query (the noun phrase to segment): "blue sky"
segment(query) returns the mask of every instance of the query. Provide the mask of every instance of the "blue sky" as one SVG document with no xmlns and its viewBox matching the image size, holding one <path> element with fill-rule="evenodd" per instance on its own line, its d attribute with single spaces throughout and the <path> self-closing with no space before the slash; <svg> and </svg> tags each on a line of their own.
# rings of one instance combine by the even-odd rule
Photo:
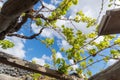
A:
<svg viewBox="0 0 120 80">
<path fill-rule="evenodd" d="M 32 40 L 26 40 L 14 37 L 10 38 L 8 37 L 5 39 L 8 39 L 14 42 L 15 43 L 15 47 L 14 47 L 10 49 L 4 50 L 0 48 L 0 50 L 5 52 L 16 56 L 24 59 L 29 61 L 34 60 L 36 60 L 37 63 L 41 65 L 44 65 L 46 62 L 51 63 L 51 54 L 52 54 L 48 48 L 47 48 L 45 44 L 43 44 L 39 41 L 34 39 Z M 67 16 L 68 17 L 73 17 L 75 16 L 75 12 L 77 12 L 79 10 L 83 10 L 83 12 L 87 15 L 92 17 L 95 18 L 97 17 L 99 13 L 99 9 L 101 8 L 101 0 L 100 1 L 100 2 L 96 0 L 95 1 L 91 0 L 80 0 L 77 6 L 72 6 L 69 11 Z M 64 55 L 59 51 L 59 47 L 63 47 L 62 46 L 66 48 L 69 48 L 70 46 L 65 40 L 61 39 L 60 35 L 54 31 L 49 29 L 45 29 L 47 30 L 44 30 L 42 34 L 39 37 L 43 39 L 47 37 L 49 38 L 53 38 L 54 36 L 55 40 L 55 45 L 54 43 L 53 47 L 56 48 L 57 52 L 57 56 L 60 57 L 64 57 Z M 45 5 L 50 8 L 53 9 L 57 6 L 56 5 L 62 0 L 43 0 Z M 85 25 L 84 24 L 74 23 L 78 28 L 79 29 L 83 31 L 85 33 L 89 33 L 93 31 L 94 31 L 94 27 L 89 28 L 89 29 L 85 27 Z M 18 33 L 26 35 L 30 35 L 31 33 L 32 32 L 29 32 L 30 28 L 29 27 L 30 25 L 28 20 L 28 23 L 24 24 L 23 28 L 18 32 Z M 60 26 L 64 24 L 65 25 L 71 25 L 66 21 L 58 20 L 57 23 L 58 26 Z M 38 27 L 34 24 L 32 24 L 32 31 L 33 31 L 32 33 L 36 33 L 40 28 L 41 27 Z M 107 9 L 110 9 L 106 6 L 107 4 L 109 2 L 105 1 L 104 9 L 101 16 L 104 14 Z M 104 37 L 101 37 L 95 41 L 98 42 L 104 39 L 102 38 Z M 43 13 L 47 16 L 50 14 L 48 13 Z M 94 73 L 97 73 L 95 72 L 99 70 L 93 70 Z M 38 8 L 38 4 L 39 5 L 38 3 L 35 8 Z M 102 64 L 100 63 L 98 64 L 96 65 L 98 65 Z M 2 6 L 1 2 L 0 5 Z M 106 53 L 108 52 L 107 50 Z M 76 67 L 78 66 L 73 66 Z M 64 15 L 63 17 L 65 17 Z M 100 18 L 101 20 L 101 17 Z"/>
</svg>

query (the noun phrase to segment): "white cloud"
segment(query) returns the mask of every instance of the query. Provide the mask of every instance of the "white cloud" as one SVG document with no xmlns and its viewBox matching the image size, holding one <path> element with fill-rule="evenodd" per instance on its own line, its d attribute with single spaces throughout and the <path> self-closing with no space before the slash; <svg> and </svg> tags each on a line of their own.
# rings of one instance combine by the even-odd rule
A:
<svg viewBox="0 0 120 80">
<path fill-rule="evenodd" d="M 62 54 L 59 52 L 56 53 L 56 58 L 63 58 Z"/>
<path fill-rule="evenodd" d="M 77 64 L 75 65 L 70 66 L 74 69 L 72 70 L 76 70 L 79 66 Z M 71 58 L 71 60 L 69 60 L 70 64 L 74 64 L 74 62 Z"/>
<path fill-rule="evenodd" d="M 44 55 L 40 58 L 35 57 L 33 59 L 32 57 L 32 61 L 34 61 L 38 64 L 44 66 L 44 63 L 45 65 L 48 61 L 50 63 L 52 59 L 51 57 Z"/>
<path fill-rule="evenodd" d="M 50 60 L 52 59 L 48 56 L 44 55 L 43 54 L 42 59 L 46 60 Z"/>
<path fill-rule="evenodd" d="M 41 34 L 42 38 L 43 37 L 53 38 L 54 37 L 56 32 L 51 29 L 46 29 L 48 28 L 44 29 L 42 33 Z"/>
<path fill-rule="evenodd" d="M 52 29 L 46 28 L 46 30 L 45 28 L 41 34 L 42 38 L 43 37 L 51 38 L 56 37 L 60 39 L 62 38 L 60 34 L 56 31 Z"/>
<path fill-rule="evenodd" d="M 68 22 L 64 20 L 57 20 L 56 24 L 58 27 L 62 27 L 61 26 L 66 24 Z"/>
<path fill-rule="evenodd" d="M 60 0 L 51 0 L 51 2 L 54 6 L 54 3 L 56 5 L 60 3 L 62 1 Z"/>
<path fill-rule="evenodd" d="M 112 59 L 110 59 L 107 64 L 107 66 L 110 66 L 116 63 L 118 60 Z"/>
<path fill-rule="evenodd" d="M 101 36 L 94 41 L 97 43 L 99 43 L 105 39 L 103 38 L 105 37 Z"/>
<path fill-rule="evenodd" d="M 36 62 L 38 64 L 44 66 L 45 62 L 45 60 L 43 59 L 34 57 L 32 60 Z"/>
<path fill-rule="evenodd" d="M 87 46 L 83 48 L 86 50 L 92 49 L 96 48 L 96 46 L 88 45 Z"/>
<path fill-rule="evenodd" d="M 40 31 L 41 27 L 36 25 L 34 22 L 33 24 L 31 24 L 32 29 L 34 33 L 38 33 Z"/>
<path fill-rule="evenodd" d="M 40 35 L 40 36 L 50 38 L 56 37 L 60 39 L 62 38 L 61 35 L 62 34 L 57 33 L 59 32 L 56 32 L 60 30 L 55 31 L 55 30 L 49 28 L 45 28 Z M 42 27 L 40 26 L 38 26 L 34 23 L 33 22 L 32 26 L 31 26 L 34 33 L 38 33 Z"/>
<path fill-rule="evenodd" d="M 66 50 L 72 47 L 73 46 L 69 45 L 69 43 L 65 40 L 59 40 L 57 43 L 59 47 L 62 47 Z"/>
<path fill-rule="evenodd" d="M 15 37 L 8 37 L 6 38 L 11 41 L 16 45 L 12 48 L 4 49 L 0 48 L 0 51 L 2 51 L 15 56 L 20 58 L 24 58 L 25 56 L 26 51 L 24 49 L 24 45 L 25 41 L 26 40 Z"/>
<path fill-rule="evenodd" d="M 77 6 L 70 7 L 72 8 L 70 9 L 74 11 L 75 12 L 70 14 L 76 14 L 74 13 L 80 10 L 82 10 L 87 16 L 96 17 L 97 17 L 101 8 L 101 6 L 102 0 L 98 2 L 98 1 L 89 0 L 89 1 L 84 0 L 80 0 Z M 109 1 L 105 1 L 104 4 L 104 11 L 103 12 L 107 9 L 108 9 L 107 5 Z M 71 12 L 72 12 L 73 11 L 71 11 Z M 89 14 L 88 15 L 88 13 L 89 13 Z"/>
<path fill-rule="evenodd" d="M 43 66 L 47 63 L 52 65 L 53 64 L 52 61 L 52 56 L 48 56 L 44 54 L 43 56 L 39 58 L 37 57 L 32 58 L 32 61 L 34 61 L 38 64 Z M 63 58 L 62 54 L 59 52 L 56 53 L 56 58 Z"/>
<path fill-rule="evenodd" d="M 75 70 L 78 68 L 78 65 L 74 65 L 70 67 L 74 68 L 72 69 Z"/>
<path fill-rule="evenodd" d="M 120 1 L 118 0 L 116 0 L 115 4 L 116 3 L 118 5 L 120 5 Z M 120 8 L 120 6 L 116 6 L 115 8 Z"/>
<path fill-rule="evenodd" d="M 46 17 L 50 16 L 51 14 L 51 12 L 41 12 L 44 11 L 48 11 L 50 10 L 48 9 L 53 10 L 56 8 L 54 5 L 45 3 L 44 1 L 43 4 L 48 8 L 50 9 L 43 8 L 45 9 L 42 9 L 43 10 L 39 13 L 42 14 Z M 41 6 L 39 7 L 41 8 Z"/>
<path fill-rule="evenodd" d="M 71 60 L 69 60 L 70 64 L 74 64 L 74 62 L 71 58 Z"/>
<path fill-rule="evenodd" d="M 43 2 L 44 5 L 48 7 L 48 8 L 52 10 L 55 9 L 55 6 L 51 4 L 46 4 L 48 3 Z"/>
<path fill-rule="evenodd" d="M 0 8 L 4 5 L 2 4 L 4 3 L 0 2 Z"/>
<path fill-rule="evenodd" d="M 99 37 L 95 40 L 93 41 L 95 42 L 99 44 L 99 43 L 105 39 L 103 38 L 105 37 L 101 36 Z M 97 47 L 94 45 L 86 45 L 88 46 L 84 47 L 84 49 L 88 48 L 86 49 L 92 49 Z M 88 39 L 87 42 L 90 42 L 91 40 L 92 39 Z"/>
</svg>

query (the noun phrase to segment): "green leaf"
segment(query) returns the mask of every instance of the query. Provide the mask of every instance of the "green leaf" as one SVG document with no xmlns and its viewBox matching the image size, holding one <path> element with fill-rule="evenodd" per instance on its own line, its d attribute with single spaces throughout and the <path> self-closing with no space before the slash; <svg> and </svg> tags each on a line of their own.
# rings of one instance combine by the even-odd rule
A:
<svg viewBox="0 0 120 80">
<path fill-rule="evenodd" d="M 107 61 L 111 58 L 108 56 L 107 56 L 102 59 L 106 62 L 109 62 Z"/>
<path fill-rule="evenodd" d="M 120 46 L 120 38 L 117 38 L 114 42 L 114 44 L 119 44 Z"/>
<path fill-rule="evenodd" d="M 14 47 L 14 43 L 9 41 L 10 40 L 0 40 L 0 44 L 3 49 L 11 48 Z"/>
<path fill-rule="evenodd" d="M 80 66 L 84 68 L 86 68 L 86 64 L 87 65 L 85 61 L 84 61 L 80 63 Z"/>
<path fill-rule="evenodd" d="M 97 36 L 96 33 L 91 33 L 87 35 L 89 36 L 87 37 L 91 38 L 95 38 Z"/>
<path fill-rule="evenodd" d="M 45 41 L 46 45 L 49 46 L 53 45 L 54 43 L 54 39 L 52 38 L 53 39 L 49 38 L 46 38 Z"/>
<path fill-rule="evenodd" d="M 50 50 L 52 51 L 52 57 L 54 65 L 56 64 L 56 50 L 54 49 Z"/>
<path fill-rule="evenodd" d="M 110 7 L 113 5 L 113 4 L 112 3 L 107 6 Z"/>
<path fill-rule="evenodd" d="M 92 57 L 90 60 L 89 58 L 88 64 L 91 64 L 93 61 Z"/>
<path fill-rule="evenodd" d="M 87 74 L 88 76 L 92 76 L 92 72 L 89 70 L 87 70 Z"/>
<path fill-rule="evenodd" d="M 61 59 L 59 57 L 56 61 L 56 64 L 60 64 L 61 63 Z"/>
<path fill-rule="evenodd" d="M 109 0 L 109 2 L 113 2 L 113 0 Z"/>
<path fill-rule="evenodd" d="M 80 49 L 80 45 L 78 44 L 74 44 L 74 49 Z"/>
<path fill-rule="evenodd" d="M 120 51 L 116 50 L 111 50 L 111 55 L 112 53 L 113 58 L 118 58 L 120 55 Z"/>
<path fill-rule="evenodd" d="M 83 70 L 79 68 L 77 68 L 76 71 L 78 74 L 82 74 L 83 72 Z"/>
<path fill-rule="evenodd" d="M 48 64 L 44 64 L 44 67 L 50 68 L 50 65 Z"/>
<path fill-rule="evenodd" d="M 42 74 L 36 73 L 35 73 L 31 75 L 34 80 L 38 80 L 41 75 Z"/>
<path fill-rule="evenodd" d="M 76 15 L 84 16 L 83 10 L 82 12 L 81 10 L 75 14 L 78 14 Z"/>
<path fill-rule="evenodd" d="M 108 41 L 101 41 L 100 43 L 96 45 L 99 50 L 101 50 L 109 46 L 110 44 L 110 42 Z"/>
<path fill-rule="evenodd" d="M 65 50 L 63 47 L 59 50 L 62 52 L 66 51 Z"/>
<path fill-rule="evenodd" d="M 57 50 L 53 49 L 51 50 L 54 55 L 56 52 L 56 51 Z"/>
<path fill-rule="evenodd" d="M 67 57 L 69 60 L 72 59 L 73 55 L 72 57 L 72 53 L 67 53 Z"/>
<path fill-rule="evenodd" d="M 36 64 L 36 61 L 34 60 L 31 61 L 33 62 L 31 63 Z"/>
<path fill-rule="evenodd" d="M 96 56 L 96 51 L 97 53 L 96 49 L 90 49 L 89 52 L 90 55 L 95 56 Z"/>
<path fill-rule="evenodd" d="M 21 16 L 25 16 L 26 14 L 27 13 L 22 13 Z"/>
<path fill-rule="evenodd" d="M 42 20 L 39 18 L 34 19 L 36 20 L 36 24 L 37 26 L 41 26 L 42 24 Z"/>
<path fill-rule="evenodd" d="M 76 5 L 78 4 L 78 0 L 72 0 L 73 4 Z"/>
<path fill-rule="evenodd" d="M 59 66 L 58 67 L 58 71 L 61 73 L 68 74 L 68 70 L 70 69 L 63 58 L 58 58 L 57 63 L 58 61 Z"/>
</svg>

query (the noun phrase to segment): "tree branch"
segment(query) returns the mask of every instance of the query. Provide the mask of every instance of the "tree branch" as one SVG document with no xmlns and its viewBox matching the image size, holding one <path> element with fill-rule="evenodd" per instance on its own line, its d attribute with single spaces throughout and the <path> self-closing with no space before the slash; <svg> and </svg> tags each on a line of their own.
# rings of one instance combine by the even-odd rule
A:
<svg viewBox="0 0 120 80">
<path fill-rule="evenodd" d="M 99 15 L 98 16 L 95 24 L 97 24 L 98 23 L 103 10 L 104 6 L 104 0 L 102 0 L 101 4 L 101 8 L 99 12 Z"/>
<path fill-rule="evenodd" d="M 27 11 L 31 9 L 33 5 L 37 3 L 39 0 L 9 0 L 5 3 L 4 4 L 2 8 L 1 7 L 0 18 L 0 33 L 1 37 L 0 35 L 1 39 L 4 39 L 5 35 L 6 34 L 2 34 L 8 31 L 5 30 L 8 30 L 11 24 L 15 21 L 17 20 L 15 19 L 19 19 L 18 18 L 22 13 Z"/>
<path fill-rule="evenodd" d="M 13 22 L 12 22 L 10 26 L 9 24 L 9 27 L 4 31 L 0 33 L 0 37 L 1 35 L 0 40 L 4 39 L 6 35 L 11 33 L 16 32 L 21 28 L 23 24 L 27 22 L 28 17 L 30 17 L 29 13 L 28 15 L 27 13 L 26 15 L 22 17 L 22 19 L 20 23 L 19 24 L 17 19 Z"/>
<path fill-rule="evenodd" d="M 25 39 L 33 39 L 37 36 L 42 33 L 42 32 L 45 27 L 42 27 L 40 31 L 39 32 L 39 33 L 31 35 L 32 36 L 26 36 L 18 34 L 12 34 L 10 33 L 6 35 L 8 36 L 13 36 Z"/>
<path fill-rule="evenodd" d="M 112 47 L 116 45 L 117 44 L 113 44 L 103 49 L 96 52 L 95 55 L 92 55 L 93 57 L 97 55 L 98 53 L 102 52 L 102 51 Z"/>
<path fill-rule="evenodd" d="M 69 67 L 75 65 L 86 60 L 92 56 L 90 55 L 85 58 L 79 61 L 77 61 L 77 62 L 67 66 Z"/>
<path fill-rule="evenodd" d="M 100 37 L 98 35 L 97 37 L 93 39 L 87 43 L 85 44 L 81 47 L 79 48 L 82 49 L 83 48 L 94 41 L 98 38 Z"/>
</svg>

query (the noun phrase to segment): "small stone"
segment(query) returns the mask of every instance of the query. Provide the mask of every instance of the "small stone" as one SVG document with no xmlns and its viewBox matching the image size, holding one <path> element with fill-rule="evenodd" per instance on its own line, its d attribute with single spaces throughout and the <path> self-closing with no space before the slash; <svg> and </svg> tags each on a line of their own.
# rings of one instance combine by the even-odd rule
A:
<svg viewBox="0 0 120 80">
<path fill-rule="evenodd" d="M 33 80 L 33 78 L 31 76 L 27 76 L 25 80 Z"/>
<path fill-rule="evenodd" d="M 16 76 L 16 73 L 13 73 L 10 75 L 15 76 Z"/>
</svg>

